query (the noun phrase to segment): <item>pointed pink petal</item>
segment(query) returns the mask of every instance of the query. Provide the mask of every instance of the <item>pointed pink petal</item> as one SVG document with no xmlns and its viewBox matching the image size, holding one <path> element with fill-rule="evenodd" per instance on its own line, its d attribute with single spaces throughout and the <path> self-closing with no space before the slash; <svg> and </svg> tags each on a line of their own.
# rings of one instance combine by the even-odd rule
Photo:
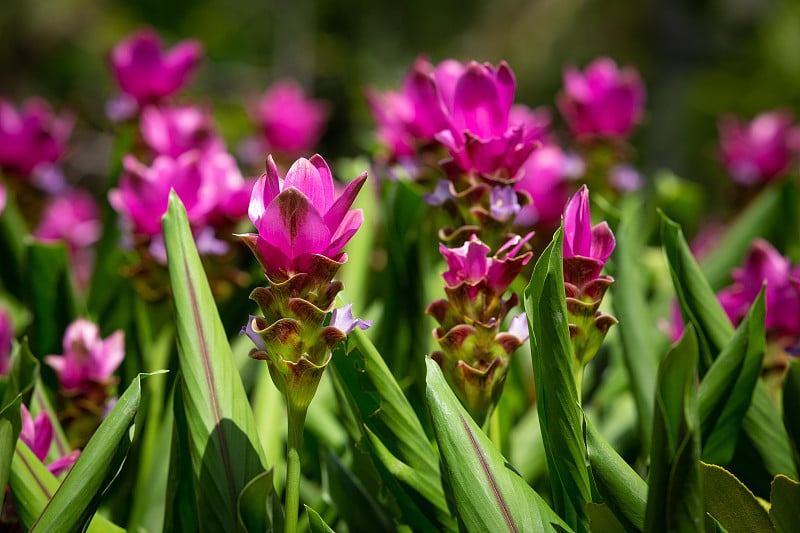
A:
<svg viewBox="0 0 800 533">
<path fill-rule="evenodd" d="M 508 116 L 513 105 L 515 89 L 515 76 L 506 62 L 502 61 L 498 67 L 496 73 L 497 87 L 500 109 Z"/>
<path fill-rule="evenodd" d="M 268 195 L 265 199 L 264 205 L 267 205 L 279 194 L 283 187 L 279 175 L 277 167 L 272 156 L 273 155 L 268 155 L 266 165 L 266 184 L 265 188 Z"/>
<path fill-rule="evenodd" d="M 290 186 L 282 192 L 267 206 L 258 228 L 259 234 L 261 238 L 285 253 L 289 259 L 293 259 L 304 253 L 319 253 L 329 245 L 331 240 L 331 234 L 321 216 L 303 193 L 295 187 Z"/>
<path fill-rule="evenodd" d="M 324 190 L 323 179 L 315 165 L 305 158 L 299 158 L 292 165 L 288 171 L 284 180 L 283 187 L 284 191 L 291 187 L 295 188 L 303 194 L 319 213 L 326 213 L 330 207 L 330 202 L 332 199 L 332 194 L 327 198 Z"/>
<path fill-rule="evenodd" d="M 348 211 L 344 219 L 337 229 L 332 239 L 330 245 L 325 249 L 324 256 L 332 257 L 339 253 L 339 252 L 354 235 L 363 222 L 363 213 L 361 209 L 357 209 Z"/>
<path fill-rule="evenodd" d="M 46 467 L 54 476 L 58 477 L 62 473 L 70 468 L 76 461 L 80 455 L 80 450 L 75 450 L 67 455 L 50 463 Z"/>
<path fill-rule="evenodd" d="M 365 172 L 359 176 L 348 184 L 345 190 L 336 200 L 324 216 L 325 223 L 332 232 L 336 232 L 337 228 L 341 225 L 343 219 L 350 208 L 367 178 L 367 173 Z"/>
<path fill-rule="evenodd" d="M 29 411 L 26 406 L 22 403 L 20 412 L 21 418 L 21 427 L 20 438 L 33 449 L 33 441 L 35 437 L 35 427 L 33 419 Z"/>
<path fill-rule="evenodd" d="M 569 201 L 566 208 L 564 218 L 564 257 L 583 256 L 588 257 L 591 250 L 591 228 L 588 198 L 588 188 L 584 184 L 581 188 Z"/>
<path fill-rule="evenodd" d="M 319 174 L 322 194 L 325 200 L 323 209 L 321 206 L 318 210 L 322 213 L 326 213 L 334 202 L 335 193 L 333 183 L 333 177 L 329 167 L 325 160 L 318 154 L 314 154 L 309 161 L 317 170 Z"/>
<path fill-rule="evenodd" d="M 489 137 L 501 135 L 507 129 L 507 113 L 504 117 L 498 98 L 498 91 L 493 79 L 487 72 L 485 67 L 473 62 L 468 67 L 464 75 L 460 78 L 455 90 L 453 116 L 454 124 L 458 129 L 466 130 L 480 137 Z"/>
<path fill-rule="evenodd" d="M 262 175 L 255 183 L 252 190 L 248 210 L 248 215 L 254 226 L 258 227 L 263 216 L 265 209 L 264 197 L 265 195 L 265 187 L 267 179 L 266 175 Z"/>
<path fill-rule="evenodd" d="M 32 449 L 34 453 L 40 461 L 44 461 L 47 457 L 52 440 L 53 432 L 52 424 L 47 411 L 41 411 L 34 421 L 35 431 L 35 435 Z"/>
<path fill-rule="evenodd" d="M 124 331 L 118 330 L 102 342 L 102 348 L 93 353 L 94 363 L 93 373 L 92 377 L 98 381 L 104 381 L 108 379 L 123 361 L 125 355 L 124 340 Z"/>
<path fill-rule="evenodd" d="M 604 221 L 591 229 L 591 244 L 589 257 L 596 259 L 604 263 L 611 254 L 615 246 L 615 238 L 606 221 Z"/>
</svg>

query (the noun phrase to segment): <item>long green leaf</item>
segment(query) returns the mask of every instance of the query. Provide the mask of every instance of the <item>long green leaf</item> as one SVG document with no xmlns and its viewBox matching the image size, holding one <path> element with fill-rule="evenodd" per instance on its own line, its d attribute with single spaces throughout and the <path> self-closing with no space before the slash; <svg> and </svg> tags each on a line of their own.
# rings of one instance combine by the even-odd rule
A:
<svg viewBox="0 0 800 533">
<path fill-rule="evenodd" d="M 563 276 L 563 230 L 559 229 L 537 262 L 530 282 L 524 293 L 524 305 L 527 315 L 540 421 L 551 479 L 555 509 L 564 520 L 577 531 L 588 531 L 588 518 L 585 505 L 591 501 L 589 478 L 585 460 L 586 454 L 583 436 L 583 418 L 574 377 L 573 357 L 568 327 Z"/>
<path fill-rule="evenodd" d="M 334 533 L 333 529 L 323 520 L 319 513 L 307 505 L 304 506 L 306 510 L 309 518 L 309 528 L 312 533 Z"/>
<path fill-rule="evenodd" d="M 790 439 L 793 446 L 795 457 L 800 459 L 800 360 L 796 359 L 791 359 L 788 364 L 788 368 L 785 375 L 782 399 L 783 411 L 783 422 Z"/>
<path fill-rule="evenodd" d="M 749 407 L 755 386 L 760 374 L 765 348 L 765 334 L 764 329 L 765 319 L 764 294 L 763 289 L 746 316 L 726 346 L 712 364 L 700 384 L 698 392 L 700 418 L 703 431 L 703 460 L 715 464 L 728 464 L 732 459 L 740 431 L 742 419 Z"/>
<path fill-rule="evenodd" d="M 616 281 L 614 287 L 612 303 L 615 315 L 620 323 L 618 330 L 620 336 L 625 365 L 628 372 L 631 391 L 636 403 L 642 448 L 647 451 L 650 447 L 650 432 L 652 427 L 653 393 L 659 355 L 657 350 L 659 335 L 655 328 L 655 321 L 651 315 L 645 293 L 641 259 L 644 248 L 644 237 L 640 222 L 643 217 L 640 207 L 628 202 L 624 207 L 621 221 L 616 233 L 616 245 L 611 264 Z"/>
<path fill-rule="evenodd" d="M 153 374 L 139 374 L 119 399 L 116 404 L 89 441 L 67 476 L 32 527 L 31 531 L 51 531 L 55 526 L 67 530 L 80 530 L 91 518 L 100 502 L 100 498 L 107 487 L 116 476 L 123 463 L 132 439 L 132 429 L 141 399 L 141 379 Z"/>
<path fill-rule="evenodd" d="M 800 483 L 790 479 L 782 475 L 777 475 L 772 483 L 771 490 L 769 515 L 778 533 L 791 533 L 796 531 L 797 525 L 798 509 L 800 509 Z"/>
<path fill-rule="evenodd" d="M 20 414 L 21 396 L 17 396 L 16 399 L 0 409 L 0 487 L 5 487 L 7 484 L 16 442 L 21 430 L 21 419 Z M 6 490 L 0 491 L 0 508 L 2 508 Z"/>
<path fill-rule="evenodd" d="M 702 477 L 700 467 L 700 433 L 697 400 L 696 371 L 698 352 L 697 339 L 691 324 L 686 330 L 681 340 L 664 358 L 659 368 L 654 409 L 654 423 L 648 496 L 644 530 L 652 532 L 671 531 L 699 531 L 704 519 Z"/>
<path fill-rule="evenodd" d="M 723 527 L 730 533 L 743 533 L 758 532 L 769 533 L 773 528 L 769 515 L 750 490 L 728 471 L 717 465 L 702 463 L 703 484 L 709 489 L 704 491 L 705 510 Z"/>
<path fill-rule="evenodd" d="M 232 353 L 191 232 L 184 207 L 174 191 L 170 197 L 168 210 L 163 219 L 163 226 L 170 278 L 175 307 L 179 346 L 179 361 L 183 379 L 182 393 L 189 435 L 189 448 L 197 489 L 199 524 L 203 531 L 229 531 L 237 522 L 237 498 L 246 484 L 264 471 L 266 461 L 257 436 L 255 422 L 240 378 L 232 358 Z"/>
<path fill-rule="evenodd" d="M 196 491 L 197 489 L 194 479 L 191 454 L 186 453 L 190 445 L 182 392 L 182 379 L 180 371 L 175 380 L 170 396 L 173 414 L 173 423 L 170 447 L 170 457 L 167 483 L 163 532 L 167 533 L 189 531 L 199 531 Z"/>
<path fill-rule="evenodd" d="M 426 397 L 443 463 L 443 475 L 447 478 L 460 521 L 468 531 L 492 532 L 509 531 L 550 531 L 556 526 L 566 530 L 572 530 L 517 473 L 508 467 L 506 460 L 466 412 L 447 384 L 437 363 L 427 357 L 427 382 Z"/>
<path fill-rule="evenodd" d="M 635 529 L 640 531 L 644 529 L 648 487 L 644 480 L 634 471 L 593 426 L 586 418 L 586 446 L 594 480 L 601 495 L 620 522 L 632 525 Z"/>
<path fill-rule="evenodd" d="M 692 255 L 679 227 L 662 215 L 662 241 L 669 264 L 673 282 L 685 322 L 693 324 L 698 337 L 700 356 L 699 370 L 702 376 L 732 337 L 734 329 Z M 747 439 L 763 460 L 767 474 L 785 473 L 791 477 L 798 477 L 787 435 L 782 423 L 780 415 L 770 399 L 763 383 L 758 381 L 749 407 L 741 426 Z"/>
</svg>

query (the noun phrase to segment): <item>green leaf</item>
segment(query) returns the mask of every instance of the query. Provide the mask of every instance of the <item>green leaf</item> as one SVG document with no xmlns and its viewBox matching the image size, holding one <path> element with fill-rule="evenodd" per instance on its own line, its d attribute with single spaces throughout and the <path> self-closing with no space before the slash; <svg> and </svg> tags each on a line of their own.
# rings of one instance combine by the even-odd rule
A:
<svg viewBox="0 0 800 533">
<path fill-rule="evenodd" d="M 783 475 L 779 475 L 774 478 L 771 488 L 771 506 L 769 512 L 770 518 L 778 533 L 791 533 L 795 532 L 797 527 L 798 511 L 800 508 L 800 483 L 790 479 Z"/>
<path fill-rule="evenodd" d="M 590 525 L 592 533 L 624 533 L 626 529 L 617 518 L 608 505 L 602 504 L 590 503 L 587 504 L 587 513 L 589 517 Z"/>
<path fill-rule="evenodd" d="M 644 530 L 653 532 L 666 531 L 696 531 L 701 530 L 704 518 L 702 477 L 700 467 L 700 433 L 697 402 L 696 373 L 698 354 L 697 338 L 693 326 L 688 325 L 680 342 L 672 348 L 660 364 L 657 381 L 656 397 L 654 405 L 654 422 L 648 497 Z"/>
<path fill-rule="evenodd" d="M 11 367 L 8 374 L 3 380 L 5 384 L 0 402 L 0 408 L 1 408 L 16 400 L 17 396 L 21 394 L 23 403 L 29 403 L 30 396 L 34 386 L 39 377 L 40 367 L 40 362 L 31 354 L 27 337 L 23 341 L 12 350 L 11 363 Z"/>
<path fill-rule="evenodd" d="M 380 355 L 363 331 L 356 329 L 348 336 L 353 348 L 346 352 L 343 344 L 337 347 L 332 358 L 334 373 L 343 390 L 351 408 L 360 422 L 359 427 L 363 436 L 368 436 L 367 441 L 374 456 L 393 475 L 407 471 L 413 471 L 414 475 L 402 476 L 400 480 L 433 504 L 437 510 L 437 517 L 443 526 L 451 522 L 440 478 L 437 456 L 426 435 L 419 419 Z M 409 470 L 404 469 L 400 464 L 405 465 Z"/>
<path fill-rule="evenodd" d="M 703 439 L 703 460 L 716 464 L 729 464 L 734 454 L 742 420 L 749 407 L 755 386 L 760 375 L 763 357 L 765 352 L 765 298 L 762 290 L 732 337 L 712 364 L 700 384 L 698 392 L 699 408 Z"/>
<path fill-rule="evenodd" d="M 223 531 L 237 523 L 237 498 L 250 480 L 265 471 L 265 457 L 257 436 L 255 422 L 213 297 L 195 245 L 184 207 L 174 191 L 170 196 L 168 210 L 163 219 L 163 229 L 175 308 L 179 346 L 179 362 L 182 375 L 182 396 L 189 436 L 189 448 L 197 492 L 200 530 Z"/>
<path fill-rule="evenodd" d="M 238 522 L 240 530 L 252 533 L 259 533 L 279 529 L 274 524 L 273 516 L 274 502 L 277 498 L 274 488 L 272 468 L 252 479 L 244 488 L 238 498 Z"/>
<path fill-rule="evenodd" d="M 21 430 L 21 418 L 20 414 L 21 396 L 17 396 L 16 399 L 0 409 L 0 487 L 6 487 L 8 480 L 9 472 L 14 454 L 15 445 Z M 2 508 L 6 490 L 0 490 L 0 508 Z"/>
<path fill-rule="evenodd" d="M 586 429 L 586 446 L 594 480 L 602 497 L 620 522 L 632 525 L 635 529 L 640 531 L 644 529 L 647 502 L 648 486 L 640 476 L 634 471 L 593 426 L 588 419 L 585 419 Z"/>
<path fill-rule="evenodd" d="M 304 506 L 306 510 L 309 518 L 309 526 L 311 533 L 334 533 L 334 531 L 331 527 L 327 525 L 320 515 L 313 509 L 307 505 Z"/>
<path fill-rule="evenodd" d="M 326 484 L 325 489 L 332 499 L 339 514 L 353 531 L 389 531 L 393 529 L 390 518 L 386 514 L 386 509 L 381 507 L 376 500 L 375 495 L 369 493 L 353 472 L 348 468 L 334 452 L 328 449 L 324 454 L 324 463 Z"/>
<path fill-rule="evenodd" d="M 25 274 L 25 282 L 27 301 L 30 302 L 35 330 L 31 336 L 31 345 L 34 353 L 41 355 L 61 352 L 61 343 L 64 331 L 76 315 L 76 299 L 72 280 L 70 276 L 69 263 L 66 247 L 63 243 L 47 244 L 33 240 L 28 246 Z"/>
<path fill-rule="evenodd" d="M 461 405 L 447 384 L 437 363 L 426 357 L 427 371 L 427 384 L 426 397 L 443 463 L 443 474 L 447 479 L 460 522 L 467 531 L 546 531 L 559 527 L 565 530 L 572 530 L 518 474 L 509 467 L 505 459 L 488 438 L 476 425 Z"/>
<path fill-rule="evenodd" d="M 119 472 L 133 437 L 134 420 L 138 411 L 141 398 L 141 379 L 154 374 L 140 374 L 132 382 L 96 431 L 83 450 L 67 476 L 32 527 L 31 531 L 49 531 L 56 527 L 66 530 L 80 530 L 91 518 L 100 503 L 101 496 Z"/>
<path fill-rule="evenodd" d="M 679 227 L 662 215 L 662 239 L 676 293 L 684 320 L 688 324 L 693 324 L 698 338 L 700 356 L 699 371 L 702 378 L 713 361 L 728 343 L 733 335 L 733 327 L 692 255 Z M 764 462 L 766 473 L 773 475 L 784 473 L 792 477 L 797 477 L 797 469 L 793 461 L 792 452 L 778 411 L 772 403 L 762 382 L 758 381 L 749 407 L 742 423 L 742 428 L 747 438 Z"/>
<path fill-rule="evenodd" d="M 0 214 L 0 255 L 3 259 L 0 263 L 0 283 L 7 291 L 18 299 L 23 299 L 23 279 L 25 255 L 25 244 L 29 234 L 27 225 L 16 204 L 15 194 L 11 194 L 7 191 L 4 208 Z M 2 186 L 2 174 L 0 170 L 0 186 Z"/>
<path fill-rule="evenodd" d="M 164 533 L 191 531 L 199 531 L 197 506 L 196 489 L 191 458 L 190 454 L 185 451 L 189 449 L 189 435 L 183 402 L 182 387 L 182 377 L 179 371 L 174 383 L 170 396 L 172 404 L 173 420 L 172 435 L 170 449 L 169 473 L 167 481 L 165 511 L 163 529 Z"/>
<path fill-rule="evenodd" d="M 730 533 L 769 532 L 773 530 L 769 515 L 750 490 L 728 471 L 717 465 L 702 463 L 703 485 L 709 489 L 704 492 L 705 509 L 716 521 Z"/>
<path fill-rule="evenodd" d="M 615 278 L 612 303 L 614 313 L 620 324 L 618 329 L 626 368 L 628 372 L 631 391 L 636 403 L 642 447 L 645 451 L 650 448 L 650 431 L 652 427 L 653 393 L 659 357 L 657 340 L 659 336 L 655 328 L 655 322 L 649 309 L 643 277 L 641 258 L 644 251 L 644 237 L 641 225 L 643 216 L 641 207 L 628 202 L 623 209 L 621 223 L 617 229 L 616 244 L 611 264 Z"/>
<path fill-rule="evenodd" d="M 589 478 L 585 460 L 586 453 L 583 435 L 583 418 L 575 382 L 573 357 L 568 327 L 563 276 L 563 229 L 559 229 L 535 265 L 532 277 L 524 293 L 524 307 L 527 315 L 540 421 L 550 473 L 554 505 L 557 512 L 575 531 L 588 531 L 586 504 L 591 501 Z"/>
<path fill-rule="evenodd" d="M 784 425 L 793 445 L 795 457 L 800 459 L 800 359 L 790 359 L 788 363 L 788 367 L 784 377 L 784 382 L 782 399 L 783 411 L 783 419 Z"/>
</svg>

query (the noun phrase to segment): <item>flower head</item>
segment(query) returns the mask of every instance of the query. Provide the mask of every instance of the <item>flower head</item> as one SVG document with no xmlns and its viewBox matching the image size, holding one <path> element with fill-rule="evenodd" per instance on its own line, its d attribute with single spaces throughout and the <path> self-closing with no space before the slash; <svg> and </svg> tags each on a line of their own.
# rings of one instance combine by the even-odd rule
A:
<svg viewBox="0 0 800 533">
<path fill-rule="evenodd" d="M 71 250 L 75 250 L 89 247 L 99 239 L 102 230 L 99 210 L 93 197 L 86 192 L 74 188 L 62 195 L 53 198 L 46 206 L 41 221 L 34 232 L 34 236 L 45 241 L 64 241 Z"/>
<path fill-rule="evenodd" d="M 606 221 L 591 227 L 591 220 L 589 204 L 588 188 L 584 185 L 569 201 L 564 214 L 564 247 L 563 254 L 564 258 L 581 257 L 592 259 L 598 263 L 601 269 L 615 247 L 615 238 Z"/>
<path fill-rule="evenodd" d="M 41 411 L 34 419 L 24 403 L 21 407 L 21 431 L 19 437 L 42 463 L 47 459 L 53 438 L 53 426 L 47 411 Z M 48 464 L 46 468 L 55 476 L 70 468 L 81 452 L 76 450 L 69 454 Z"/>
<path fill-rule="evenodd" d="M 0 99 L 0 169 L 26 177 L 30 177 L 36 167 L 57 161 L 65 152 L 67 140 L 72 130 L 73 118 L 66 116 L 55 116 L 46 101 L 39 99 L 30 99 L 25 102 L 19 112 L 6 99 Z"/>
<path fill-rule="evenodd" d="M 139 105 L 160 100 L 170 96 L 182 89 L 202 56 L 202 47 L 199 42 L 192 40 L 184 40 L 169 50 L 164 50 L 160 38 L 153 30 L 145 28 L 130 35 L 117 44 L 113 50 L 110 59 L 112 71 L 122 91 L 136 99 Z"/>
<path fill-rule="evenodd" d="M 62 388 L 66 391 L 87 391 L 98 385 L 103 386 L 110 384 L 112 380 L 112 375 L 124 358 L 124 334 L 120 329 L 104 340 L 100 336 L 98 326 L 90 321 L 81 318 L 74 321 L 68 326 L 63 339 L 63 354 L 46 356 L 45 361 L 57 372 Z"/>
<path fill-rule="evenodd" d="M 722 161 L 734 180 L 741 184 L 751 185 L 764 180 L 771 180 L 785 171 L 798 153 L 798 128 L 795 127 L 792 114 L 784 110 L 776 110 L 758 115 L 749 123 L 744 123 L 731 116 L 722 117 L 718 124 L 719 129 Z"/>
<path fill-rule="evenodd" d="M 143 139 L 156 154 L 165 155 L 176 158 L 186 152 L 196 149 L 202 152 L 219 152 L 225 150 L 224 143 L 216 131 L 209 110 L 190 105 L 172 106 L 161 106 L 148 106 L 143 110 L 140 121 L 140 126 Z"/>
<path fill-rule="evenodd" d="M 267 172 L 257 182 L 253 189 L 249 209 L 249 216 L 259 233 L 242 236 L 263 267 L 266 274 L 272 281 L 286 279 L 293 274 L 307 269 L 314 256 L 323 256 L 336 261 L 347 259 L 341 252 L 346 243 L 353 237 L 363 221 L 363 212 L 359 209 L 349 209 L 366 179 L 366 173 L 353 180 L 339 197 L 335 197 L 333 177 L 327 164 L 321 156 L 315 155 L 309 160 L 301 158 L 294 162 L 284 178 L 280 178 L 277 168 L 271 156 L 267 159 Z"/>
<path fill-rule="evenodd" d="M 612 59 L 603 57 L 593 61 L 581 72 L 572 66 L 564 71 L 564 91 L 559 96 L 557 102 L 561 112 L 575 136 L 626 137 L 641 118 L 645 100 L 645 87 L 637 71 L 631 67 L 619 68 Z"/>
<path fill-rule="evenodd" d="M 733 271 L 732 276 L 734 283 L 717 294 L 720 303 L 733 323 L 738 324 L 744 317 L 760 291 L 766 281 L 766 292 L 765 297 L 766 313 L 765 326 L 769 334 L 800 339 L 800 268 L 793 269 L 788 259 L 784 257 L 767 241 L 759 239 L 753 243 L 742 267 Z"/>
<path fill-rule="evenodd" d="M 307 152 L 319 141 L 329 113 L 328 102 L 307 98 L 301 86 L 293 80 L 285 79 L 272 84 L 260 99 L 253 112 L 253 118 L 261 128 L 269 149 L 284 154 L 295 155 Z"/>
</svg>

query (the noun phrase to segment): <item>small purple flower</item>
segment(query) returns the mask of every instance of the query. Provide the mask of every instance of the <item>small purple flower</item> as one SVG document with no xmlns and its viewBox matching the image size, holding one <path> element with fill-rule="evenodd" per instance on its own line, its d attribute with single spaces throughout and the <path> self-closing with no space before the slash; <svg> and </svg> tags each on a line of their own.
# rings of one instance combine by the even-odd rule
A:
<svg viewBox="0 0 800 533">
<path fill-rule="evenodd" d="M 257 103 L 252 114 L 254 120 L 261 128 L 269 150 L 293 156 L 310 151 L 319 141 L 329 113 L 329 104 L 324 101 L 307 98 L 301 86 L 293 80 L 285 79 L 271 85 Z"/>
<path fill-rule="evenodd" d="M 512 318 L 509 324 L 508 333 L 509 333 L 519 339 L 520 343 L 523 343 L 527 341 L 529 337 L 529 331 L 527 317 L 524 311 Z"/>
<path fill-rule="evenodd" d="M 572 170 L 572 159 L 556 145 L 547 145 L 533 151 L 520 170 L 520 179 L 514 185 L 514 190 L 526 193 L 531 199 L 531 204 L 523 205 L 514 222 L 520 226 L 529 227 L 535 224 L 551 224 L 559 221 L 561 217 L 569 195 L 568 179 Z"/>
<path fill-rule="evenodd" d="M 14 336 L 14 329 L 10 317 L 5 309 L 0 308 L 0 376 L 4 376 L 8 374 L 11 368 L 11 353 Z"/>
<path fill-rule="evenodd" d="M 348 304 L 342 307 L 337 308 L 332 311 L 330 322 L 330 326 L 335 327 L 347 335 L 356 328 L 363 330 L 365 330 L 372 326 L 373 322 L 372 320 L 365 320 L 353 317 L 352 310 L 352 304 Z"/>
<path fill-rule="evenodd" d="M 143 110 L 140 121 L 140 126 L 143 139 L 156 154 L 165 155 L 176 158 L 186 152 L 196 149 L 204 153 L 225 151 L 224 143 L 217 133 L 209 110 L 189 105 L 179 106 L 148 106 Z"/>
<path fill-rule="evenodd" d="M 66 391 L 87 391 L 96 385 L 108 385 L 111 381 L 112 375 L 124 358 L 124 334 L 120 329 L 105 339 L 101 339 L 97 325 L 85 319 L 80 318 L 71 323 L 66 330 L 63 340 L 63 354 L 45 356 L 45 362 L 53 368 L 58 375 L 62 388 Z"/>
<path fill-rule="evenodd" d="M 767 241 L 758 238 L 753 244 L 745 260 L 743 267 L 733 271 L 732 276 L 734 283 L 720 292 L 717 297 L 733 324 L 739 324 L 746 314 L 761 289 L 764 282 L 767 284 L 765 298 L 766 312 L 765 327 L 770 335 L 796 339 L 800 337 L 800 268 L 792 268 L 788 259 L 784 257 Z"/>
<path fill-rule="evenodd" d="M 504 222 L 515 216 L 521 210 L 514 187 L 510 186 L 498 186 L 492 187 L 490 194 L 490 212 L 493 219 Z"/>
<path fill-rule="evenodd" d="M 73 119 L 67 115 L 55 116 L 50 107 L 44 100 L 32 98 L 26 101 L 19 112 L 6 99 L 0 99 L 0 169 L 25 177 L 31 176 L 37 166 L 57 162 L 65 152 L 67 142 L 73 126 Z"/>
<path fill-rule="evenodd" d="M 169 50 L 164 50 L 159 35 L 151 29 L 145 28 L 130 35 L 117 44 L 113 50 L 110 59 L 112 71 L 121 90 L 136 99 L 139 105 L 161 100 L 174 94 L 184 87 L 203 54 L 202 47 L 199 42 L 192 40 L 184 40 Z"/>
<path fill-rule="evenodd" d="M 602 267 L 614 249 L 615 241 L 613 234 L 605 221 L 592 227 L 589 205 L 589 194 L 587 186 L 583 185 L 579 191 L 569 200 L 564 215 L 564 249 L 563 258 L 578 257 L 583 257 L 595 260 Z"/>
<path fill-rule="evenodd" d="M 451 183 L 447 180 L 440 180 L 432 193 L 427 193 L 423 194 L 423 200 L 430 205 L 435 206 L 439 206 L 450 200 L 456 198 L 451 189 Z"/>
<path fill-rule="evenodd" d="M 435 138 L 448 149 L 455 165 L 463 172 L 474 172 L 486 176 L 498 176 L 505 180 L 513 180 L 521 166 L 533 150 L 541 133 L 540 129 L 526 123 L 512 124 L 510 120 L 515 88 L 515 79 L 511 70 L 504 61 L 498 67 L 471 62 L 459 78 L 454 90 L 452 105 L 450 109 L 448 128 L 438 133 Z"/>
<path fill-rule="evenodd" d="M 609 182 L 617 191 L 633 191 L 641 189 L 644 183 L 641 175 L 632 165 L 623 163 L 613 166 L 609 171 Z"/>
<path fill-rule="evenodd" d="M 744 185 L 752 185 L 761 181 L 769 181 L 787 170 L 797 154 L 800 131 L 795 125 L 792 114 L 785 110 L 776 110 L 758 115 L 749 123 L 744 123 L 733 117 L 727 116 L 721 118 L 718 125 L 719 129 L 722 161 L 735 181 Z"/>
<path fill-rule="evenodd" d="M 284 178 L 280 178 L 277 167 L 270 155 L 267 161 L 267 172 L 258 181 L 253 189 L 249 209 L 249 216 L 259 233 L 242 236 L 263 267 L 266 274 L 271 280 L 285 279 L 302 270 L 316 254 L 338 261 L 347 259 L 341 252 L 346 243 L 353 237 L 363 221 L 362 210 L 350 208 L 366 179 L 366 172 L 353 180 L 339 196 L 335 196 L 333 176 L 325 160 L 317 154 L 309 160 L 301 158 L 294 162 Z"/>
<path fill-rule="evenodd" d="M 575 137 L 593 136 L 617 138 L 626 137 L 641 119 L 645 100 L 645 87 L 637 71 L 631 67 L 619 68 L 612 59 L 603 57 L 595 60 L 581 72 L 572 66 L 564 71 L 564 91 L 558 95 L 557 104 Z"/>
<path fill-rule="evenodd" d="M 38 459 L 43 463 L 47 458 L 53 439 L 53 432 L 52 423 L 48 414 L 46 411 L 40 412 L 34 420 L 27 407 L 23 404 L 20 412 L 22 424 L 21 431 L 19 437 L 31 450 Z M 78 449 L 67 455 L 48 464 L 46 467 L 54 476 L 57 476 L 66 470 L 68 470 L 77 459 L 80 453 Z"/>
</svg>

